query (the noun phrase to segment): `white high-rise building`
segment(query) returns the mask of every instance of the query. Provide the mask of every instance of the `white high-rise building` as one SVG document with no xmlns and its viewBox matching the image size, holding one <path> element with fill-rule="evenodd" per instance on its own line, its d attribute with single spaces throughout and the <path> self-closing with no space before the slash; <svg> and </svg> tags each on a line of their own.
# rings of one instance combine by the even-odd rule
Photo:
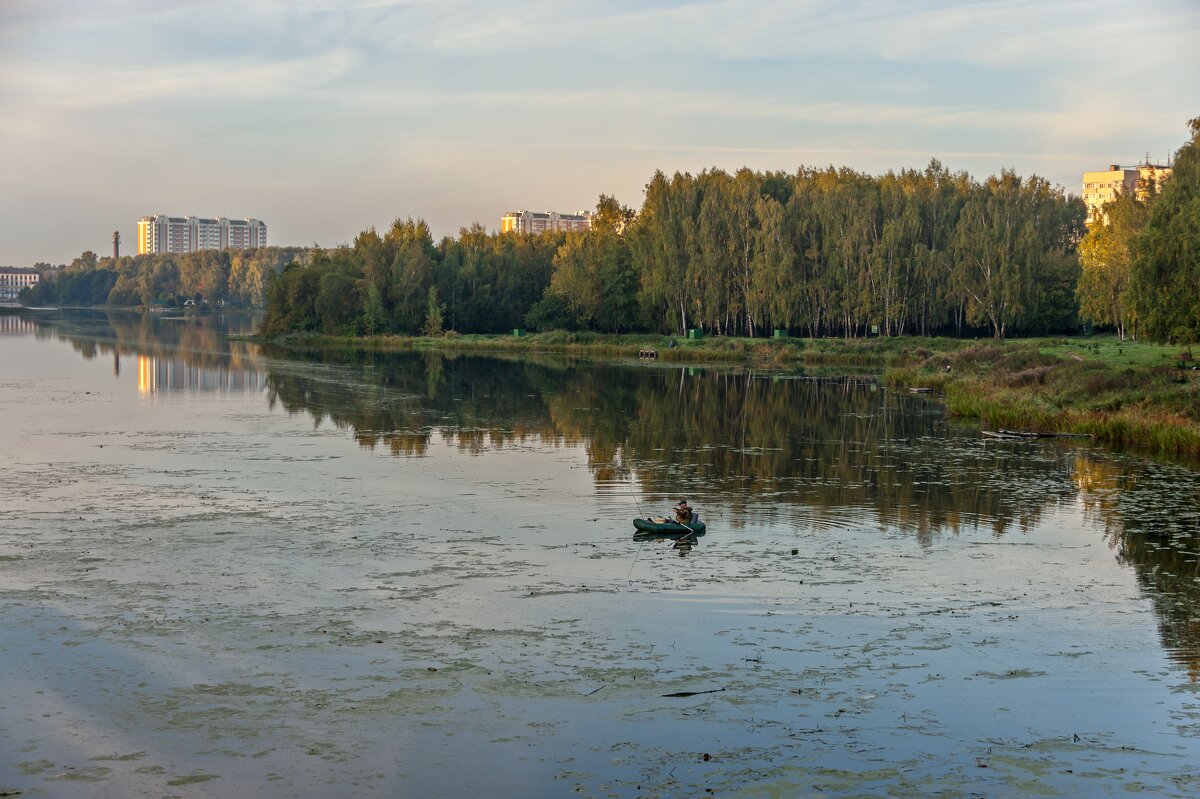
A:
<svg viewBox="0 0 1200 799">
<path fill-rule="evenodd" d="M 501 217 L 501 232 L 513 232 L 539 234 L 549 231 L 585 231 L 591 228 L 591 212 L 581 211 L 576 214 L 559 213 L 554 211 L 544 212 L 533 212 L 525 210 L 509 211 Z"/>
<path fill-rule="evenodd" d="M 183 253 L 213 249 L 250 249 L 267 246 L 267 228 L 264 222 L 254 219 L 173 217 L 160 214 L 142 217 L 138 223 L 138 254 Z"/>
<path fill-rule="evenodd" d="M 250 249 L 266 246 L 266 224 L 260 221 L 252 219 L 240 220 L 222 219 L 223 225 L 221 233 L 221 248 Z"/>
</svg>

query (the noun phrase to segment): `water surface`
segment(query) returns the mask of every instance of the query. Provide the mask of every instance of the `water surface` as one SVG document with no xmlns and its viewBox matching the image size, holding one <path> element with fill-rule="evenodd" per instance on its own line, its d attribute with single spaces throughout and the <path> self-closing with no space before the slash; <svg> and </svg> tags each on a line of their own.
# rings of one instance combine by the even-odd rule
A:
<svg viewBox="0 0 1200 799">
<path fill-rule="evenodd" d="M 1074 442 L 994 442 L 946 418 L 935 401 L 884 390 L 869 376 L 828 377 L 640 364 L 590 364 L 548 355 L 514 359 L 416 354 L 278 353 L 223 338 L 252 328 L 250 319 L 32 313 L 0 316 L 0 447 L 7 487 L 0 501 L 0 790 L 31 796 L 698 796 L 911 796 L 1195 795 L 1199 792 L 1200 480 L 1195 471 Z M 685 495 L 710 531 L 689 547 L 633 539 L 632 516 L 665 511 Z"/>
</svg>

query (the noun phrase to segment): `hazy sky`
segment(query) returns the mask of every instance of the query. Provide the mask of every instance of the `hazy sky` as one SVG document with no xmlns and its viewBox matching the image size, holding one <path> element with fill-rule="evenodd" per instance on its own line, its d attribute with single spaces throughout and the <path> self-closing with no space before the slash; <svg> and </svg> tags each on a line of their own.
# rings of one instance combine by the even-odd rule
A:
<svg viewBox="0 0 1200 799">
<path fill-rule="evenodd" d="M 338 244 L 401 216 L 425 217 L 438 237 L 478 220 L 492 230 L 508 208 L 575 210 L 592 207 L 601 192 L 637 207 L 653 170 L 695 172 L 708 167 L 794 170 L 800 165 L 847 165 L 873 173 L 926 164 L 932 156 L 981 178 L 1005 167 L 1041 174 L 1078 194 L 1082 170 L 1167 156 L 1187 138 L 1186 119 L 1200 115 L 1200 3 L 1195 0 L 1080 0 L 1076 2 L 745 0 L 459 2 L 454 0 L 0 0 L 0 265 L 67 262 L 86 248 L 107 254 L 113 229 L 122 231 L 124 252 L 135 252 L 136 219 L 150 213 L 261 218 L 273 244 Z"/>
</svg>

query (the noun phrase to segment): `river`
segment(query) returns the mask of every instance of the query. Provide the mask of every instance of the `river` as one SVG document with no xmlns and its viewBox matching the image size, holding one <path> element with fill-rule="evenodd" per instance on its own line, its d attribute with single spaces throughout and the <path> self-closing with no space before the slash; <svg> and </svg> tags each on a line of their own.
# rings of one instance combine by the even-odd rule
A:
<svg viewBox="0 0 1200 799">
<path fill-rule="evenodd" d="M 998 441 L 981 438 L 977 425 L 947 418 L 935 399 L 884 390 L 870 374 L 832 376 L 644 363 L 590 363 L 545 353 L 521 359 L 427 353 L 283 352 L 225 338 L 253 330 L 249 316 L 178 318 L 95 312 L 25 312 L 0 315 L 0 610 L 0 795 L 67 797 L 290 797 L 1099 796 L 1200 794 L 1200 473 L 1077 441 Z M 632 518 L 665 511 L 685 496 L 708 526 L 694 542 L 634 539 Z"/>
</svg>

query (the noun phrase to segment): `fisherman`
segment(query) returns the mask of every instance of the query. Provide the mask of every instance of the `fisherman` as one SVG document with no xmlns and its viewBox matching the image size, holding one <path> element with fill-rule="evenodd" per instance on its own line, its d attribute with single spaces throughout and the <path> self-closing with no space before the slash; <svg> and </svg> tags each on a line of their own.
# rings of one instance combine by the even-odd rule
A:
<svg viewBox="0 0 1200 799">
<path fill-rule="evenodd" d="M 685 525 L 691 522 L 692 518 L 692 509 L 688 505 L 686 499 L 681 498 L 678 504 L 673 508 L 676 521 Z"/>
</svg>

